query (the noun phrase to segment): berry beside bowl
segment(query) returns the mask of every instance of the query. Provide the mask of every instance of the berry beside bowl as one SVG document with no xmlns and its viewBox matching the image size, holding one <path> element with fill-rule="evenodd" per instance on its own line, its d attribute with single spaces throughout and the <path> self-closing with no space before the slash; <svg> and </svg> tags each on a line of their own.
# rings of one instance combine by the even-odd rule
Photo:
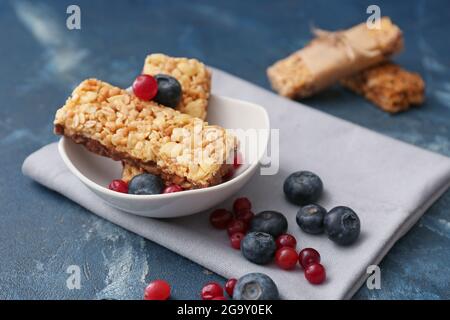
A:
<svg viewBox="0 0 450 320">
<path fill-rule="evenodd" d="M 121 177 L 122 166 L 120 162 L 91 153 L 82 146 L 75 143 L 69 139 L 62 137 L 58 146 L 59 153 L 69 170 L 84 184 L 98 196 L 110 205 L 126 212 L 147 217 L 166 218 L 185 216 L 204 211 L 218 205 L 237 192 L 246 184 L 259 168 L 259 161 L 266 150 L 258 150 L 257 161 L 243 164 L 237 168 L 232 178 L 218 185 L 200 189 L 149 195 L 137 195 L 118 192 L 108 189 L 108 185 L 114 180 Z M 267 145 L 270 127 L 268 115 L 264 108 L 255 104 L 222 96 L 212 95 L 209 102 L 207 121 L 212 124 L 216 124 L 228 129 L 258 129 L 260 133 L 261 144 Z M 243 140 L 240 145 L 244 145 Z"/>
</svg>

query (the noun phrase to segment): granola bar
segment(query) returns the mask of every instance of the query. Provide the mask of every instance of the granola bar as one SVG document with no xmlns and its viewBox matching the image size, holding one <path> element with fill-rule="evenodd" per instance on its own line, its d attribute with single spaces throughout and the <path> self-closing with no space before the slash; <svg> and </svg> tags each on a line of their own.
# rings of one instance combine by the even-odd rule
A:
<svg viewBox="0 0 450 320">
<path fill-rule="evenodd" d="M 391 62 L 387 62 L 367 69 L 357 74 L 341 80 L 342 85 L 363 96 L 386 112 L 395 113 L 407 110 L 413 105 L 420 105 L 424 100 L 425 83 L 419 74 L 410 72 L 403 69 L 399 66 Z"/>
<path fill-rule="evenodd" d="M 383 17 L 380 22 L 380 29 L 369 29 L 365 22 L 349 29 L 335 32 L 328 32 L 316 29 L 315 33 L 317 37 L 310 42 L 306 47 L 275 63 L 266 70 L 273 89 L 281 95 L 291 98 L 301 98 L 309 96 L 331 85 L 342 78 L 353 74 L 387 59 L 390 56 L 400 51 L 403 46 L 403 39 L 401 30 L 387 17 Z"/>
<path fill-rule="evenodd" d="M 200 118 L 204 120 L 206 119 L 207 110 L 211 87 L 211 74 L 204 64 L 195 59 L 181 58 L 171 57 L 160 53 L 156 53 L 147 56 L 145 60 L 143 71 L 144 74 L 155 75 L 161 73 L 171 75 L 179 81 L 182 87 L 182 95 L 180 103 L 176 109 L 191 116 Z M 136 175 L 146 172 L 141 168 L 124 163 L 122 175 L 122 180 L 128 182 Z"/>
<path fill-rule="evenodd" d="M 146 57 L 142 73 L 151 75 L 162 74 L 167 74 L 172 76 L 178 80 L 182 86 L 182 97 L 180 103 L 176 109 L 182 112 L 205 120 L 207 115 L 207 109 L 211 86 L 211 74 L 204 64 L 195 59 L 172 57 L 160 53 L 149 55 Z M 132 179 L 135 175 L 146 172 L 141 168 L 130 165 L 124 162 L 122 176 L 122 180 L 127 182 Z"/>
<path fill-rule="evenodd" d="M 204 64 L 195 59 L 172 57 L 162 54 L 151 54 L 146 57 L 143 69 L 143 74 L 148 74 L 153 76 L 157 74 L 167 74 L 177 79 L 180 83 L 182 87 L 182 97 L 179 105 L 176 109 L 182 112 L 205 120 L 207 112 L 208 98 L 209 100 L 211 85 L 211 74 Z"/>
<path fill-rule="evenodd" d="M 177 184 L 186 189 L 206 187 L 220 183 L 232 166 L 228 161 L 235 148 L 236 139 L 221 127 L 208 124 L 200 119 L 160 105 L 152 101 L 142 101 L 127 91 L 95 79 L 89 79 L 82 82 L 73 92 L 64 105 L 56 113 L 54 122 L 56 134 L 63 135 L 84 146 L 92 152 L 139 167 L 148 172 L 160 175 L 167 184 Z"/>
</svg>

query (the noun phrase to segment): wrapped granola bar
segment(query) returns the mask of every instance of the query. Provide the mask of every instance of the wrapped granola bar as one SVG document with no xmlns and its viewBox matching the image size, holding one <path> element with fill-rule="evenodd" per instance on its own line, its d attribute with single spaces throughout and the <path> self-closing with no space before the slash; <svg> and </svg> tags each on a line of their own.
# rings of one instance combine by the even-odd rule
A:
<svg viewBox="0 0 450 320">
<path fill-rule="evenodd" d="M 304 48 L 277 62 L 266 70 L 273 89 L 281 95 L 291 98 L 301 98 L 309 96 L 336 82 L 340 79 L 358 72 L 366 68 L 379 63 L 402 49 L 403 45 L 402 31 L 387 17 L 382 17 L 380 29 L 369 29 L 365 22 L 346 30 L 334 32 L 328 32 L 320 30 L 315 30 L 316 37 Z"/>
</svg>

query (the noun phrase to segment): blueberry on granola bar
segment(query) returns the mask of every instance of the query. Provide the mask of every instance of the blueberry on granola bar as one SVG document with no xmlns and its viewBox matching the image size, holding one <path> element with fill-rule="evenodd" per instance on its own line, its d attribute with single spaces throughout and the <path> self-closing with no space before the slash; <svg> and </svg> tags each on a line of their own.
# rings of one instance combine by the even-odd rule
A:
<svg viewBox="0 0 450 320">
<path fill-rule="evenodd" d="M 181 98 L 182 92 L 182 88 L 180 84 L 177 79 L 168 75 L 164 74 L 158 74 L 154 76 L 158 84 L 158 91 L 154 100 L 159 103 L 167 107 L 176 108 Z"/>
</svg>

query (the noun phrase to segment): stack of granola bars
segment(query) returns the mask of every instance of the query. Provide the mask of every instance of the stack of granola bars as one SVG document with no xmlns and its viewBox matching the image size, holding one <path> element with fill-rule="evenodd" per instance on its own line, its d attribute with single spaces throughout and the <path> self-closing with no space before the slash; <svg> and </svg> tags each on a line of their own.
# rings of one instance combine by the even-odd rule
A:
<svg viewBox="0 0 450 320">
<path fill-rule="evenodd" d="M 175 58 L 160 54 L 153 54 L 146 58 L 143 73 L 151 75 L 166 74 L 176 78 L 182 87 L 182 96 L 179 103 L 175 109 L 164 106 L 153 101 L 145 101 L 126 90 L 96 79 L 85 80 L 75 89 L 64 105 L 57 111 L 54 122 L 55 133 L 71 139 L 75 142 L 82 144 L 90 151 L 123 162 L 123 180 L 128 181 L 135 175 L 145 172 L 160 176 L 167 185 L 177 184 L 184 189 L 203 188 L 220 183 L 232 168 L 229 159 L 236 147 L 236 139 L 223 128 L 205 122 L 210 91 L 211 74 L 203 64 L 195 59 Z"/>
<path fill-rule="evenodd" d="M 281 95 L 291 98 L 302 98 L 310 96 L 337 82 L 357 93 L 362 95 L 385 111 L 392 113 L 407 110 L 412 105 L 419 105 L 423 102 L 425 85 L 420 75 L 407 71 L 387 60 L 403 48 L 403 38 L 401 30 L 387 17 L 382 17 L 378 27 L 373 28 L 363 23 L 346 30 L 334 32 L 329 32 L 321 30 L 314 30 L 316 37 L 304 48 L 277 62 L 268 68 L 267 73 L 273 88 Z"/>
</svg>

